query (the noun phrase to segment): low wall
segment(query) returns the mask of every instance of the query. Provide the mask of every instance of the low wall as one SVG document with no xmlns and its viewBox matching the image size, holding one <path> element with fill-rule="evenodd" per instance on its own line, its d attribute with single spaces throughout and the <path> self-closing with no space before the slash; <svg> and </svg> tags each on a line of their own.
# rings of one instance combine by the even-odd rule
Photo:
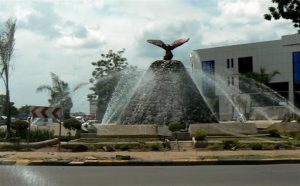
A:
<svg viewBox="0 0 300 186">
<path fill-rule="evenodd" d="M 94 125 L 97 129 L 97 136 L 156 136 L 158 135 L 157 130 L 157 126 L 155 125 L 116 125 L 110 124 L 106 125 L 100 124 L 96 124 Z"/>
<path fill-rule="evenodd" d="M 276 129 L 283 132 L 283 131 L 290 132 L 300 132 L 300 123 L 292 122 L 284 122 L 280 123 L 275 123 L 269 127 L 267 128 L 270 129 Z"/>
<path fill-rule="evenodd" d="M 219 135 L 224 136 L 222 135 L 230 136 L 234 136 L 242 134 L 257 134 L 257 129 L 255 123 L 248 123 L 242 124 L 244 123 L 240 123 L 234 122 L 236 123 L 213 123 L 203 124 L 205 123 L 197 124 L 190 124 L 189 129 L 188 129 L 191 134 L 198 130 L 202 130 L 207 132 L 208 135 Z"/>
</svg>

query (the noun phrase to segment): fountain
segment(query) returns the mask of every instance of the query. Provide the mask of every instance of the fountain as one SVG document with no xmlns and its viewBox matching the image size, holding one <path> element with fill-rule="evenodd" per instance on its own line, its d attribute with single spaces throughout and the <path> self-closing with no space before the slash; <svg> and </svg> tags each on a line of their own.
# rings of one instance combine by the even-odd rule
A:
<svg viewBox="0 0 300 186">
<path fill-rule="evenodd" d="M 197 77 L 189 74 L 181 61 L 176 60 L 172 60 L 173 55 L 171 51 L 175 48 L 188 41 L 188 39 L 175 40 L 170 46 L 159 40 L 148 40 L 148 42 L 163 48 L 166 52 L 163 60 L 158 60 L 153 62 L 145 73 L 140 73 L 135 76 L 125 75 L 121 80 L 117 86 L 102 120 L 102 124 L 98 130 L 101 135 L 112 135 L 112 131 L 121 131 L 113 134 L 116 135 L 121 135 L 130 133 L 130 135 L 137 134 L 143 135 L 148 134 L 154 135 L 153 125 L 164 126 L 174 122 L 183 124 L 186 128 L 190 127 L 192 131 L 200 129 L 212 129 L 212 133 L 224 133 L 226 127 L 226 133 L 248 133 L 256 133 L 256 129 L 255 124 L 248 124 L 245 126 L 239 122 L 233 122 L 219 126 L 219 122 L 212 108 L 208 105 L 208 101 L 202 93 L 200 86 L 197 82 Z M 241 123 L 247 121 L 241 112 L 239 111 L 238 107 L 230 97 L 224 82 L 219 83 L 215 86 L 226 98 L 231 100 L 230 102 L 234 107 L 236 111 L 241 117 Z M 211 84 L 216 82 L 205 74 L 201 74 L 201 78 L 207 79 Z M 117 124 L 115 125 L 102 125 L 104 124 Z"/>
<path fill-rule="evenodd" d="M 176 60 L 159 60 L 152 63 L 141 82 L 135 91 L 120 117 L 120 124 L 156 124 L 163 125 L 172 122 L 177 122 L 186 124 L 195 123 L 216 123 L 218 122 L 215 116 L 206 104 L 192 79 L 181 62 Z"/>
<path fill-rule="evenodd" d="M 217 123 L 218 121 L 205 102 L 197 87 L 181 62 L 177 60 L 172 60 L 173 55 L 171 51 L 189 40 L 190 39 L 180 39 L 175 41 L 170 45 L 168 45 L 159 40 L 148 40 L 149 43 L 159 46 L 166 50 L 166 53 L 163 60 L 158 60 L 152 63 L 147 71 L 136 86 L 133 91 L 129 91 L 129 98 L 123 108 L 119 110 L 120 114 L 118 118 L 111 117 L 110 123 L 117 123 L 126 125 L 129 124 L 150 124 L 167 125 L 171 122 L 175 122 L 187 125 L 191 123 Z M 125 96 L 117 96 L 120 98 Z M 114 100 L 115 96 L 111 99 Z"/>
</svg>

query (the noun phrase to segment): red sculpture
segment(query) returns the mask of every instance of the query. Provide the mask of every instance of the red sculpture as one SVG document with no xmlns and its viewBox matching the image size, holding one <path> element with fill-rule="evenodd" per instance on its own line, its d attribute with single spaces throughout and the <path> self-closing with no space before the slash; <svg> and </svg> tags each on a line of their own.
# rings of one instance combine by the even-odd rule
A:
<svg viewBox="0 0 300 186">
<path fill-rule="evenodd" d="M 165 49 L 165 55 L 163 59 L 166 60 L 171 60 L 173 57 L 172 50 L 181 45 L 187 42 L 188 40 L 189 42 L 189 38 L 182 38 L 184 39 L 179 39 L 174 41 L 171 45 L 167 44 L 166 45 L 163 41 L 159 40 L 147 40 L 147 42 L 148 42 L 155 45 L 160 47 L 164 49 Z"/>
</svg>

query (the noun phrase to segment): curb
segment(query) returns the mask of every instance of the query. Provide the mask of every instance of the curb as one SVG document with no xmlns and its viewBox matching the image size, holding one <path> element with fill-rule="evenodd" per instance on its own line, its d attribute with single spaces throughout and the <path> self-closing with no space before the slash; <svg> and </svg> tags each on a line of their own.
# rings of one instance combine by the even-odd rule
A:
<svg viewBox="0 0 300 186">
<path fill-rule="evenodd" d="M 162 161 L 158 161 L 156 160 L 152 161 L 148 160 L 144 161 L 140 160 L 88 160 L 82 161 L 60 160 L 56 161 L 42 160 L 30 160 L 26 159 L 12 160 L 0 160 L 0 165 L 10 165 L 33 166 L 185 166 L 208 165 L 256 165 L 279 164 L 300 164 L 300 158 L 298 159 L 218 159 L 196 160 L 184 160 Z"/>
</svg>

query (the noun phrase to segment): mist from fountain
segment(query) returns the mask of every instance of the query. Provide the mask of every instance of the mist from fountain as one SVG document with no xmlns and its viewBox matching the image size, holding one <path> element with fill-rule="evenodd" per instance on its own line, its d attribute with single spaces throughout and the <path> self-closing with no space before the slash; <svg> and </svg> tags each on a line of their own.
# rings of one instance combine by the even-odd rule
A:
<svg viewBox="0 0 300 186">
<path fill-rule="evenodd" d="M 144 76 L 145 72 L 136 70 L 132 71 L 133 70 L 126 70 L 126 69 L 119 73 L 121 73 L 121 77 L 118 83 L 117 84 L 109 102 L 106 110 L 101 122 L 103 124 L 110 124 L 117 123 L 119 119 L 118 117 L 122 112 L 135 91 L 136 87 L 138 87 L 141 82 L 142 77 L 147 78 Z M 152 79 L 149 75 L 148 77 L 149 81 Z"/>
<path fill-rule="evenodd" d="M 284 107 L 288 109 L 291 113 L 295 113 L 296 115 L 300 115 L 300 110 L 296 107 L 289 101 L 284 97 L 275 91 L 264 84 L 262 83 L 257 82 L 254 80 L 250 78 L 240 75 L 240 80 L 244 86 L 251 87 L 248 89 L 252 89 L 250 91 L 255 93 L 259 93 L 260 97 L 260 99 L 270 100 L 274 102 L 276 104 Z M 259 102 L 257 99 L 256 102 Z"/>
<path fill-rule="evenodd" d="M 234 109 L 238 114 L 239 120 L 244 124 L 247 120 L 242 112 L 241 112 L 231 96 L 231 95 L 239 93 L 239 91 L 236 86 L 231 86 L 229 87 L 228 85 L 220 75 L 216 74 L 212 75 L 201 70 L 197 70 L 195 67 L 193 73 L 192 71 L 192 76 L 200 92 L 201 92 L 202 88 L 200 88 L 203 83 L 207 84 L 206 85 L 214 87 L 227 99 Z M 199 56 L 196 52 L 192 52 L 191 56 L 190 56 L 192 63 L 196 61 L 201 61 Z M 202 93 L 201 93 L 206 102 L 212 111 L 212 107 L 207 100 L 206 96 Z"/>
<path fill-rule="evenodd" d="M 293 105 L 292 103 L 275 91 L 264 84 L 259 83 L 252 79 L 239 74 L 240 75 L 235 75 L 239 82 L 240 87 L 241 85 L 247 90 L 244 94 L 241 88 L 236 85 L 228 85 L 228 84 L 223 77 L 232 77 L 232 72 L 230 72 L 225 69 L 222 71 L 222 75 L 216 74 L 212 76 L 203 72 L 201 67 L 201 63 L 200 66 L 193 68 L 194 72 L 192 74 L 199 88 L 203 82 L 203 81 L 210 86 L 214 86 L 219 91 L 220 95 L 225 96 L 229 103 L 230 103 L 241 118 L 242 122 L 246 122 L 246 119 L 243 113 L 240 112 L 237 104 L 233 98 L 234 95 L 242 95 L 240 94 L 250 95 L 252 104 L 257 105 L 261 104 L 261 100 L 268 100 L 274 103 L 274 105 L 278 105 L 284 107 L 290 111 L 288 112 L 295 113 L 296 115 L 300 115 L 300 110 Z M 201 60 L 199 56 L 196 52 L 192 52 L 191 57 L 191 61 L 193 65 L 197 65 L 197 63 Z M 272 121 L 272 119 L 266 112 L 259 108 L 255 109 L 267 120 Z M 251 96 L 255 94 L 260 96 Z M 267 106 L 266 104 L 261 106 Z M 207 100 L 205 96 L 203 97 Z"/>
</svg>

